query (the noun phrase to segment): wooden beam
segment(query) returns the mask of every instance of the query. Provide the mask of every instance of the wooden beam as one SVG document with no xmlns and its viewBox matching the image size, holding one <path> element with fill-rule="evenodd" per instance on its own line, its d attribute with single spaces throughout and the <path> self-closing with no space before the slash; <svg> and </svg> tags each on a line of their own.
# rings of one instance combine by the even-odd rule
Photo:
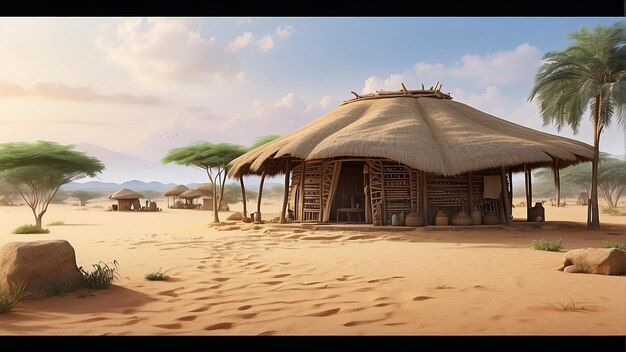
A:
<svg viewBox="0 0 626 352">
<path fill-rule="evenodd" d="M 426 173 L 422 171 L 423 172 L 420 172 L 422 178 L 423 192 L 423 214 L 424 224 L 425 226 L 430 225 L 428 221 L 428 199 L 427 201 L 428 193 L 427 188 Z"/>
<path fill-rule="evenodd" d="M 283 224 L 286 223 L 286 215 L 288 199 L 289 189 L 290 167 L 290 162 L 289 158 L 285 158 L 285 180 L 283 201 L 282 208 L 280 215 L 280 218 L 279 223 Z"/>
<path fill-rule="evenodd" d="M 501 172 L 500 172 L 502 195 L 502 199 L 504 207 L 505 219 L 507 225 L 512 225 L 511 212 L 511 208 L 509 200 L 508 191 L 508 187 L 506 179 L 506 174 L 505 167 L 501 165 Z"/>
</svg>

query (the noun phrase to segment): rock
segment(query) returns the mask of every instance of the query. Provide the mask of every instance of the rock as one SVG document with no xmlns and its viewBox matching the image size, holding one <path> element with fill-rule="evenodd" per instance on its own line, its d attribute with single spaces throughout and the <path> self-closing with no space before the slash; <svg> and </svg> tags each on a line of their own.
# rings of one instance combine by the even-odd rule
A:
<svg viewBox="0 0 626 352">
<path fill-rule="evenodd" d="M 245 216 L 243 217 L 242 217 L 241 221 L 245 223 L 251 223 L 253 221 L 252 218 Z"/>
<path fill-rule="evenodd" d="M 568 265 L 570 266 L 566 266 L 563 270 L 565 272 L 572 273 L 576 273 L 581 272 L 580 268 L 579 268 L 575 265 Z"/>
<path fill-rule="evenodd" d="M 626 253 L 616 248 L 585 248 L 568 251 L 564 256 L 564 264 L 559 270 L 563 271 L 570 266 L 574 266 L 581 272 L 596 274 L 611 275 L 622 275 L 626 273 Z"/>
<path fill-rule="evenodd" d="M 20 282 L 25 283 L 25 291 L 29 293 L 24 299 L 35 299 L 49 296 L 53 290 L 62 286 L 69 289 L 79 287 L 82 283 L 83 277 L 76 263 L 75 251 L 67 240 L 43 240 L 28 242 L 9 242 L 0 248 L 0 288 L 5 289 L 9 287 L 9 282 L 16 284 Z"/>
<path fill-rule="evenodd" d="M 226 220 L 242 221 L 243 216 L 241 212 L 235 212 L 226 218 Z"/>
</svg>

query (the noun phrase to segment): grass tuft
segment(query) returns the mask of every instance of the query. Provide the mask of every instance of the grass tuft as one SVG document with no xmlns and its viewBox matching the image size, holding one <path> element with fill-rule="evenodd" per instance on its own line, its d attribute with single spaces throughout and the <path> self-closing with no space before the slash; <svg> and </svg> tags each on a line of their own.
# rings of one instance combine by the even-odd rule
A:
<svg viewBox="0 0 626 352">
<path fill-rule="evenodd" d="M 15 305 L 23 298 L 29 294 L 25 290 L 26 284 L 23 282 L 13 283 L 9 282 L 9 287 L 7 291 L 0 289 L 0 314 L 6 313 L 12 310 Z"/>
<path fill-rule="evenodd" d="M 65 224 L 64 221 L 54 221 L 46 225 L 49 226 L 54 226 L 63 225 Z"/>
<path fill-rule="evenodd" d="M 49 231 L 50 230 L 41 228 L 35 225 L 29 224 L 25 224 L 14 229 L 13 233 L 16 234 L 32 234 L 49 233 Z"/>
<path fill-rule="evenodd" d="M 577 307 L 573 300 L 570 297 L 570 302 L 565 305 L 559 303 L 558 306 L 554 304 L 548 303 L 547 304 L 553 307 L 557 310 L 562 311 L 576 311 L 585 310 L 584 306 L 579 306 Z"/>
<path fill-rule="evenodd" d="M 551 240 L 543 239 L 544 238 L 537 240 L 532 240 L 530 246 L 531 248 L 536 250 L 555 251 L 559 251 L 562 247 L 562 241 L 561 239 L 554 241 L 556 240 Z"/>
<path fill-rule="evenodd" d="M 605 248 L 615 248 L 623 251 L 626 252 L 626 247 L 624 243 L 620 243 L 616 242 L 606 241 L 603 246 Z"/>
<path fill-rule="evenodd" d="M 87 272 L 81 266 L 79 269 L 83 276 L 83 283 L 86 288 L 93 289 L 105 289 L 110 287 L 114 281 L 114 280 L 119 279 L 118 267 L 118 263 L 115 259 L 112 263 L 105 263 L 101 261 L 98 263 L 91 266 L 95 269 L 91 272 Z"/>
<path fill-rule="evenodd" d="M 154 281 L 165 281 L 169 279 L 170 277 L 162 271 L 161 267 L 159 270 L 146 274 L 145 277 L 147 280 Z"/>
</svg>

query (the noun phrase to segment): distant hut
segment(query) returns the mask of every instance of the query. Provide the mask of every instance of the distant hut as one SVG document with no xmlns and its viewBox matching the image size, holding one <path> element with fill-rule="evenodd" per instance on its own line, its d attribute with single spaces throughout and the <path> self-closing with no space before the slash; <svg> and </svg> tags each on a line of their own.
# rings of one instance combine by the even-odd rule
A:
<svg viewBox="0 0 626 352">
<path fill-rule="evenodd" d="M 211 183 L 201 183 L 197 185 L 192 189 L 199 191 L 203 193 L 202 202 L 202 209 L 207 210 L 212 210 L 213 208 L 213 184 Z"/>
<path fill-rule="evenodd" d="M 113 210 L 141 210 L 141 205 L 139 201 L 140 198 L 145 198 L 142 194 L 132 190 L 126 188 L 122 188 L 108 197 L 111 199 L 117 200 L 118 204 L 113 206 Z"/>
<path fill-rule="evenodd" d="M 168 202 L 168 208 L 170 207 L 169 202 L 169 197 L 172 197 L 172 204 L 173 206 L 176 202 L 176 197 L 178 196 L 189 189 L 187 186 L 180 184 L 166 191 L 164 194 L 167 198 Z"/>
<path fill-rule="evenodd" d="M 194 201 L 196 199 L 204 196 L 205 195 L 201 192 L 197 190 L 193 189 L 189 189 L 185 191 L 178 195 L 179 198 L 185 199 L 185 207 L 188 208 L 195 208 Z"/>
<path fill-rule="evenodd" d="M 378 225 L 393 224 L 393 220 L 410 213 L 412 222 L 433 225 L 442 208 L 450 216 L 476 210 L 480 224 L 480 214 L 489 215 L 489 222 L 512 223 L 512 172 L 525 173 L 527 215 L 532 211 L 531 169 L 551 167 L 555 175 L 555 186 L 559 187 L 559 169 L 572 165 L 593 160 L 593 147 L 583 142 L 538 131 L 504 120 L 453 100 L 449 94 L 441 92 L 441 84 L 437 84 L 429 89 L 407 90 L 403 83 L 401 91 L 383 91 L 362 95 L 353 92 L 356 98 L 342 102 L 338 107 L 306 125 L 280 138 L 251 150 L 231 162 L 229 176 L 235 178 L 247 175 L 285 175 L 285 192 L 281 214 L 281 223 L 288 211 L 294 211 L 294 221 L 327 223 L 358 214 L 362 222 Z"/>
</svg>

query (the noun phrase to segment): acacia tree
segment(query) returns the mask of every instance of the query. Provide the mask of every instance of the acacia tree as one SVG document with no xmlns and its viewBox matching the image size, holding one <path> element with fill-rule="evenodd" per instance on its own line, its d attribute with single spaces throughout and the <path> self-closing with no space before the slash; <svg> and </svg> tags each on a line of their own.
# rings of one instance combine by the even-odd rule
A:
<svg viewBox="0 0 626 352">
<path fill-rule="evenodd" d="M 536 74 L 534 86 L 529 95 L 529 102 L 536 97 L 539 103 L 544 126 L 554 124 L 559 131 L 566 125 L 570 126 L 576 135 L 583 115 L 586 111 L 591 111 L 591 118 L 594 130 L 594 156 L 592 164 L 591 193 L 591 213 L 587 220 L 588 228 L 599 228 L 598 194 L 598 165 L 600 157 L 599 147 L 601 134 L 604 128 L 610 125 L 612 117 L 615 113 L 619 122 L 624 123 L 622 118 L 626 101 L 626 28 L 624 22 L 620 21 L 611 26 L 597 26 L 593 32 L 585 27 L 567 36 L 576 42 L 561 52 L 549 52 L 544 55 L 544 62 Z"/>
<path fill-rule="evenodd" d="M 88 176 L 93 177 L 104 169 L 104 165 L 97 159 L 80 152 L 73 150 L 74 145 L 61 145 L 57 143 L 48 141 L 39 141 L 32 143 L 19 142 L 0 144 L 0 176 L 4 181 L 13 186 L 33 212 L 37 227 L 41 228 L 43 215 L 47 212 L 49 203 L 62 185 Z"/>
<path fill-rule="evenodd" d="M 102 194 L 98 192 L 93 192 L 82 190 L 78 190 L 73 192 L 69 195 L 76 198 L 80 201 L 80 206 L 85 206 L 89 200 L 102 196 Z"/>
<path fill-rule="evenodd" d="M 598 185 L 607 204 L 609 209 L 613 210 L 617 208 L 619 200 L 626 188 L 626 162 L 611 157 L 605 153 L 601 153 L 598 174 Z M 592 171 L 589 164 L 584 163 L 568 167 L 561 170 L 560 178 L 562 182 L 580 185 L 589 193 L 591 188 Z M 552 177 L 551 172 L 545 168 L 535 173 L 538 178 L 548 180 Z"/>
<path fill-rule="evenodd" d="M 176 148 L 169 151 L 161 161 L 163 164 L 174 163 L 181 165 L 194 167 L 205 171 L 212 185 L 213 191 L 213 211 L 214 217 L 213 222 L 219 222 L 219 217 L 218 212 L 221 207 L 227 175 L 230 167 L 229 163 L 234 159 L 246 152 L 244 147 L 227 143 L 211 144 L 213 143 L 202 143 L 200 144 L 195 144 L 185 147 Z"/>
</svg>

